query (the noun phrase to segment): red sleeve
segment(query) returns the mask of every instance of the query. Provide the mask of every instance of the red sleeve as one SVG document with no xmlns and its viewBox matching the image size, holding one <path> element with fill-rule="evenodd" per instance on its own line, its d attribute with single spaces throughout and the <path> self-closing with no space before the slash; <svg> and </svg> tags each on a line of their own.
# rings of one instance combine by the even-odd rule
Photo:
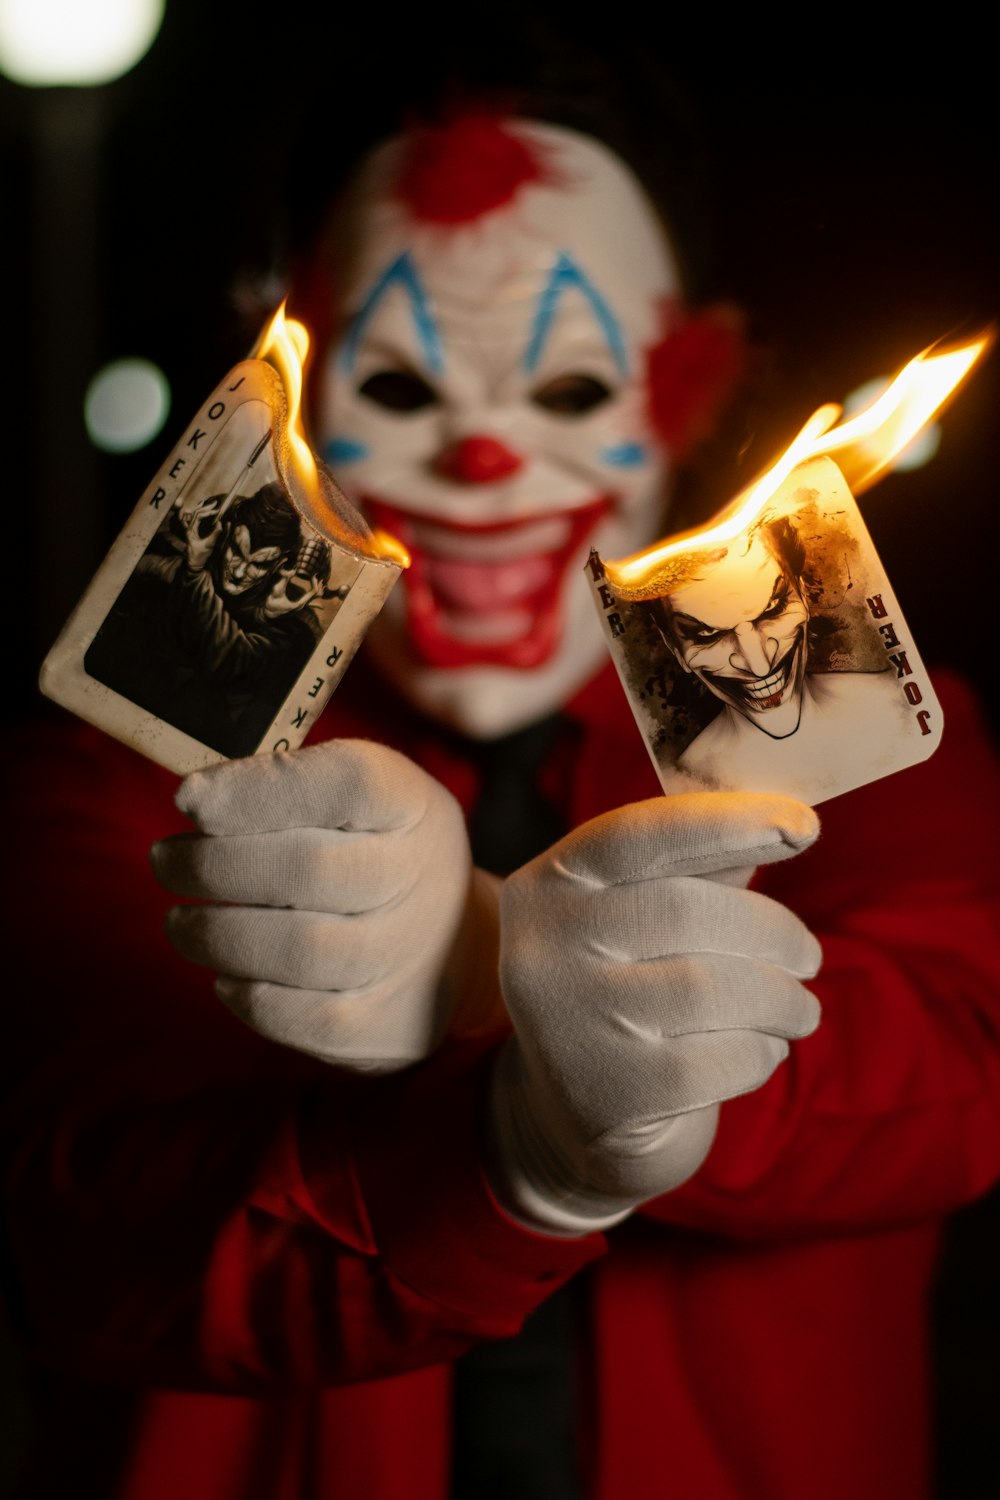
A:
<svg viewBox="0 0 1000 1500">
<path fill-rule="evenodd" d="M 511 1334 L 546 1293 L 602 1250 L 599 1237 L 572 1243 L 536 1236 L 513 1225 L 497 1208 L 481 1175 L 476 1139 L 477 1058 L 458 1046 L 395 1078 L 361 1080 L 262 1041 L 215 1000 L 210 974 L 184 964 L 162 936 L 162 914 L 170 902 L 148 870 L 148 844 L 182 824 L 171 803 L 175 779 L 88 728 L 60 720 L 52 731 L 24 733 L 5 755 L 7 861 L 17 875 L 8 895 L 7 1036 L 0 1140 L 9 1231 L 5 1286 L 10 1317 L 37 1359 L 90 1377 L 249 1393 L 270 1385 L 350 1381 L 450 1359 L 479 1338 Z"/>
<path fill-rule="evenodd" d="M 937 684 L 946 720 L 941 748 L 929 761 L 818 808 L 823 828 L 818 845 L 800 858 L 762 873 L 759 888 L 798 912 L 823 943 L 824 964 L 812 987 L 823 1004 L 823 1021 L 814 1036 L 792 1045 L 791 1057 L 760 1091 L 723 1105 L 719 1136 L 703 1169 L 689 1184 L 649 1206 L 648 1213 L 666 1221 L 742 1236 L 817 1235 L 903 1224 L 948 1212 L 986 1192 L 1000 1177 L 1000 769 L 987 727 L 968 688 L 951 678 Z"/>
</svg>

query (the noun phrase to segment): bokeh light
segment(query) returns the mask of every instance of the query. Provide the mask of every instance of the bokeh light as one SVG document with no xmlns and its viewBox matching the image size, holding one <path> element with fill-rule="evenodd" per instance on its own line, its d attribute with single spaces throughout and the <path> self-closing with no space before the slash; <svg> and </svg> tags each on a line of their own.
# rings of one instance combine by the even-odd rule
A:
<svg viewBox="0 0 1000 1500">
<path fill-rule="evenodd" d="M 33 86 L 73 85 L 84 86 L 108 82 L 123 75 L 145 55 L 161 27 L 165 0 L 0 0 L 0 70 L 15 82 Z"/>
<path fill-rule="evenodd" d="M 109 453 L 130 453 L 143 447 L 161 432 L 170 408 L 170 386 L 164 374 L 153 362 L 139 358 L 123 358 L 108 364 L 93 377 L 87 389 L 84 405 L 84 416 L 88 435 L 96 447 Z"/>
<path fill-rule="evenodd" d="M 906 472 L 921 468 L 935 456 L 940 446 L 941 438 L 940 424 L 930 423 L 895 457 L 888 472 Z M 843 404 L 845 417 L 851 416 L 870 406 L 890 385 L 892 377 L 882 376 L 866 381 L 847 396 Z"/>
</svg>

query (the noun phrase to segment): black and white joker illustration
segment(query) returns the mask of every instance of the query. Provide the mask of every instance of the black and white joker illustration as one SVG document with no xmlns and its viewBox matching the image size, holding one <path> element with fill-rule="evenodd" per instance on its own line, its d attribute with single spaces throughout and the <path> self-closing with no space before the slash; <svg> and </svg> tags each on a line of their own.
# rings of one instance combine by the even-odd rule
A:
<svg viewBox="0 0 1000 1500">
<path fill-rule="evenodd" d="M 330 574 L 330 547 L 305 527 L 279 485 L 273 480 L 236 496 L 213 495 L 171 512 L 142 557 L 86 656 L 87 671 L 172 725 L 230 755 L 249 753 L 323 631 L 317 610 L 323 603 Z"/>
</svg>

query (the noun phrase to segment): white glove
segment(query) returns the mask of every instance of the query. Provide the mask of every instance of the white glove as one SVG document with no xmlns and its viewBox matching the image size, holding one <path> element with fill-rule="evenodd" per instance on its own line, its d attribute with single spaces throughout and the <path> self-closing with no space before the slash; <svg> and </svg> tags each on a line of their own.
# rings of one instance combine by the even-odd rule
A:
<svg viewBox="0 0 1000 1500">
<path fill-rule="evenodd" d="M 469 909 L 491 895 L 473 881 L 469 847 L 461 808 L 444 788 L 398 752 L 367 741 L 338 740 L 300 750 L 224 763 L 189 776 L 178 790 L 177 805 L 201 831 L 164 838 L 150 853 L 160 883 L 178 895 L 234 904 L 173 907 L 167 918 L 167 936 L 186 958 L 219 971 L 217 994 L 243 1021 L 272 1040 L 356 1070 L 392 1070 L 424 1057 L 444 1035 L 463 980 L 461 930 L 470 925 Z"/>
<path fill-rule="evenodd" d="M 666 797 L 625 807 L 590 821 L 507 879 L 501 898 L 501 986 L 516 1033 L 499 1057 L 491 1092 L 489 1144 L 491 1174 L 500 1199 L 516 1218 L 546 1233 L 580 1234 L 615 1223 L 640 1203 L 676 1187 L 701 1166 L 715 1134 L 718 1102 L 761 1086 L 789 1053 L 788 1039 L 806 1036 L 819 1024 L 819 1004 L 799 981 L 817 973 L 822 950 L 802 922 L 780 904 L 743 888 L 755 865 L 790 857 L 814 842 L 819 826 L 812 809 L 785 797 L 737 793 L 699 793 Z"/>
</svg>

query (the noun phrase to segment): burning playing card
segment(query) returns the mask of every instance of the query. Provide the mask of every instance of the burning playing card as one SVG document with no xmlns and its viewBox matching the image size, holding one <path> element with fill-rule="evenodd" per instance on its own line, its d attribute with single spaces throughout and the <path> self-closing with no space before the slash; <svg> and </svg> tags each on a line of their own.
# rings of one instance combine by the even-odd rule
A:
<svg viewBox="0 0 1000 1500">
<path fill-rule="evenodd" d="M 814 804 L 929 757 L 941 739 L 942 713 L 899 606 L 861 518 L 845 473 L 858 491 L 874 481 L 944 400 L 988 343 L 985 338 L 951 353 L 916 359 L 868 412 L 830 431 L 840 409 L 823 408 L 769 472 L 705 528 L 614 564 L 592 552 L 588 571 L 614 659 L 665 791 L 725 789 L 784 792 Z"/>
<path fill-rule="evenodd" d="M 278 312 L 251 358 L 236 366 L 209 398 L 148 489 L 43 665 L 40 685 L 47 695 L 180 774 L 219 760 L 299 744 L 329 697 L 407 560 L 391 538 L 375 536 L 313 456 L 300 429 L 301 367 L 308 341 L 304 330 Z"/>
</svg>

